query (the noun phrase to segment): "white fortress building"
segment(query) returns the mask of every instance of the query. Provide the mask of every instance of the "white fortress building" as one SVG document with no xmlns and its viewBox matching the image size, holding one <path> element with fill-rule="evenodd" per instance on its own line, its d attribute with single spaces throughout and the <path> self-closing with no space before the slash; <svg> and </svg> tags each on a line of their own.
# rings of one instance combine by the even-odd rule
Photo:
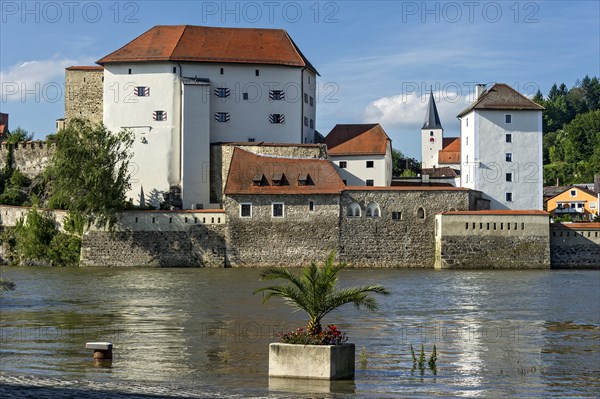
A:
<svg viewBox="0 0 600 399">
<path fill-rule="evenodd" d="M 456 117 L 460 118 L 461 134 L 461 186 L 483 192 L 485 198 L 490 200 L 491 210 L 543 210 L 542 112 L 543 108 L 504 83 L 496 83 L 486 91 L 483 85 L 477 85 L 476 100 Z"/>
<path fill-rule="evenodd" d="M 129 129 L 135 133 L 132 186 L 128 196 L 137 204 L 151 203 L 156 206 L 162 199 L 162 194 L 175 187 L 181 190 L 182 207 L 186 209 L 218 207 L 209 203 L 210 144 L 220 142 L 313 143 L 315 135 L 316 103 L 316 81 L 318 73 L 284 30 L 272 29 L 221 28 L 183 25 L 178 26 L 156 26 L 112 53 L 96 62 L 104 68 L 103 95 L 103 122 L 110 131 Z"/>
</svg>

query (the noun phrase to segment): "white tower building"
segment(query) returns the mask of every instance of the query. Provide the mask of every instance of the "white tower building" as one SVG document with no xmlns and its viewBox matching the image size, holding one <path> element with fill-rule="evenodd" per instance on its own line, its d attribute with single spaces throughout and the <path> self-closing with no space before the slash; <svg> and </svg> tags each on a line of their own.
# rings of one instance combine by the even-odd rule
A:
<svg viewBox="0 0 600 399">
<path fill-rule="evenodd" d="M 432 168 L 438 165 L 438 154 L 443 148 L 443 128 L 441 124 L 435 101 L 432 92 L 430 92 L 426 115 L 421 134 L 422 138 L 422 169 Z"/>
</svg>

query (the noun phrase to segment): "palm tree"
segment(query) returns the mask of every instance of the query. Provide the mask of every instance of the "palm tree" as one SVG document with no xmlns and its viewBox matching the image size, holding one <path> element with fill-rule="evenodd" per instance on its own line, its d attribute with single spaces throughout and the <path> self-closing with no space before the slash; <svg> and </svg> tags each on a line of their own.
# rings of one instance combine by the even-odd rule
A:
<svg viewBox="0 0 600 399">
<path fill-rule="evenodd" d="M 14 290 L 15 288 L 15 283 L 11 281 L 0 277 L 0 291 L 5 291 Z"/>
<path fill-rule="evenodd" d="M 370 310 L 374 310 L 378 308 L 376 300 L 368 294 L 373 293 L 388 295 L 389 291 L 381 285 L 366 285 L 339 289 L 335 289 L 338 281 L 337 273 L 347 265 L 343 263 L 334 265 L 335 252 L 331 252 L 321 268 L 313 261 L 310 266 L 304 268 L 301 277 L 282 267 L 272 267 L 265 270 L 261 273 L 261 280 L 266 281 L 280 279 L 287 280 L 290 284 L 265 287 L 258 289 L 254 293 L 263 292 L 263 303 L 267 302 L 271 297 L 279 297 L 298 310 L 304 310 L 309 315 L 308 333 L 312 335 L 319 334 L 322 330 L 321 321 L 324 316 L 335 309 L 347 303 L 353 303 L 358 310 L 362 306 Z"/>
</svg>

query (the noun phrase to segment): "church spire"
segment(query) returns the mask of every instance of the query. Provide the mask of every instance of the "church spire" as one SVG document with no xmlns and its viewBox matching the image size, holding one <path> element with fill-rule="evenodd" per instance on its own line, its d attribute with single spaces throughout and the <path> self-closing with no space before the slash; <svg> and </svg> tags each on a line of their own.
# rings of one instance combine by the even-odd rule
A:
<svg viewBox="0 0 600 399">
<path fill-rule="evenodd" d="M 430 95 L 425 120 L 422 129 L 443 129 L 441 123 L 435 102 L 432 91 L 430 88 Z"/>
</svg>

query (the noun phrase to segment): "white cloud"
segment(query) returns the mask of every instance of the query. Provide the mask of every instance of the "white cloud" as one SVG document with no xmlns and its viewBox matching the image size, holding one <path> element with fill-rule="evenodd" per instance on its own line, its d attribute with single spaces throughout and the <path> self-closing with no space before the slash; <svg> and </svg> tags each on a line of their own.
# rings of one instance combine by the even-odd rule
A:
<svg viewBox="0 0 600 399">
<path fill-rule="evenodd" d="M 0 96 L 2 102 L 13 101 L 34 101 L 38 102 L 43 100 L 44 91 L 52 90 L 52 96 L 56 91 L 56 87 L 63 87 L 64 83 L 64 71 L 66 67 L 74 65 L 93 65 L 93 60 L 85 58 L 77 60 L 73 59 L 61 58 L 55 56 L 49 59 L 25 61 L 19 63 L 12 66 L 6 71 L 0 71 Z"/>
</svg>

